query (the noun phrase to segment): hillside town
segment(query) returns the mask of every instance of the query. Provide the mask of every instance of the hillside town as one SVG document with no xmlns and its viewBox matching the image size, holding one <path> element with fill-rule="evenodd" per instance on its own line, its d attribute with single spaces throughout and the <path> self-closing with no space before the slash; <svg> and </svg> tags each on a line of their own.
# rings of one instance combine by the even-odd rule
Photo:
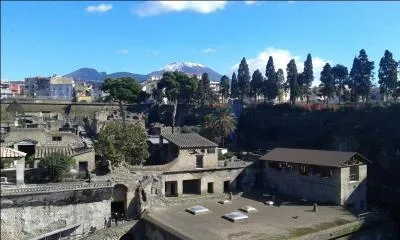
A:
<svg viewBox="0 0 400 240">
<path fill-rule="evenodd" d="M 328 3 L 330 12 L 313 2 L 211 1 L 146 1 L 140 2 L 2 3 L 2 54 L 0 100 L 0 174 L 1 240 L 181 240 L 278 240 L 400 240 L 400 77 L 399 34 L 392 29 L 400 11 L 399 3 L 345 3 Z M 365 36 L 360 23 L 366 29 L 379 29 L 382 33 Z M 252 50 L 274 44 L 283 48 L 268 47 L 254 56 Z M 378 12 L 385 13 L 373 20 L 370 16 Z"/>
</svg>

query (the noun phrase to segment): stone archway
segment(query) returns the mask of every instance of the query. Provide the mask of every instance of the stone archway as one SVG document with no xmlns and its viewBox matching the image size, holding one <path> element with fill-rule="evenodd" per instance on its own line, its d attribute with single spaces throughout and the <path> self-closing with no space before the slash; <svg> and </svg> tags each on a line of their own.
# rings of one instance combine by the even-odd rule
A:
<svg viewBox="0 0 400 240">
<path fill-rule="evenodd" d="M 127 197 L 128 187 L 122 184 L 116 184 L 113 189 L 111 205 L 111 212 L 114 213 L 124 214 L 125 215 L 127 208 Z"/>
</svg>

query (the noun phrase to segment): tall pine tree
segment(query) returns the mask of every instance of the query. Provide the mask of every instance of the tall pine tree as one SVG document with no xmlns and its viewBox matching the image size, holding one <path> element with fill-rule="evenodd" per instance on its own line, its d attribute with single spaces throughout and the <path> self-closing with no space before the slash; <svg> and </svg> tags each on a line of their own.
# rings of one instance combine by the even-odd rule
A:
<svg viewBox="0 0 400 240">
<path fill-rule="evenodd" d="M 201 102 L 201 104 L 205 104 L 211 98 L 210 81 L 207 73 L 203 73 L 201 78 L 199 82 L 198 91 L 198 96 Z"/>
<path fill-rule="evenodd" d="M 313 66 L 311 54 L 308 54 L 307 57 L 306 61 L 304 63 L 304 68 L 302 76 L 302 96 L 306 97 L 307 103 L 308 104 L 310 100 L 311 93 L 311 89 L 312 83 L 314 79 L 313 70 Z"/>
<path fill-rule="evenodd" d="M 338 64 L 332 68 L 332 75 L 334 79 L 334 83 L 335 89 L 339 99 L 339 105 L 341 104 L 341 100 L 343 95 L 344 95 L 346 82 L 348 78 L 348 69 L 344 65 Z"/>
<path fill-rule="evenodd" d="M 229 78 L 225 75 L 221 77 L 220 82 L 220 92 L 222 100 L 222 103 L 226 102 L 225 101 L 229 96 Z"/>
<path fill-rule="evenodd" d="M 270 56 L 267 63 L 266 68 L 266 79 L 264 83 L 264 97 L 267 98 L 270 103 L 277 97 L 278 97 L 279 92 L 278 91 L 277 72 L 276 74 L 272 56 Z"/>
<path fill-rule="evenodd" d="M 238 81 L 237 76 L 235 72 L 233 72 L 231 82 L 231 97 L 234 98 L 238 98 L 239 96 Z"/>
<path fill-rule="evenodd" d="M 380 66 L 378 75 L 379 79 L 378 83 L 380 84 L 380 92 L 385 95 L 386 101 L 390 98 L 388 97 L 394 95 L 392 94 L 396 91 L 398 84 L 398 62 L 397 62 L 393 59 L 393 55 L 390 51 L 386 50 L 383 57 L 381 58 L 379 66 Z"/>
<path fill-rule="evenodd" d="M 245 58 L 244 59 L 244 56 L 239 65 L 238 72 L 238 84 L 239 94 L 241 98 L 242 102 L 243 101 L 245 97 L 249 96 L 250 88 L 250 77 L 249 68 Z"/>
<path fill-rule="evenodd" d="M 296 102 L 296 99 L 299 97 L 300 93 L 299 85 L 298 84 L 297 80 L 298 76 L 297 67 L 294 59 L 291 59 L 287 66 L 287 84 L 289 88 L 290 94 L 290 102 L 293 106 Z"/>
<path fill-rule="evenodd" d="M 257 99 L 258 95 L 262 93 L 263 81 L 264 80 L 261 72 L 257 69 L 256 72 L 255 70 L 252 76 L 252 79 L 250 83 L 251 95 L 254 97 L 255 101 L 253 102 L 257 103 Z"/>
<path fill-rule="evenodd" d="M 283 96 L 286 91 L 285 81 L 284 74 L 284 73 L 282 69 L 278 69 L 278 71 L 276 73 L 276 78 L 277 92 L 278 102 L 280 103 L 282 100 Z"/>
<path fill-rule="evenodd" d="M 353 103 L 357 103 L 358 101 L 358 94 L 357 96 L 358 91 L 356 91 L 357 86 L 356 81 L 359 81 L 360 77 L 359 64 L 358 58 L 356 56 L 353 60 L 353 64 L 350 73 L 350 77 L 348 81 L 347 80 L 347 85 L 351 92 L 351 102 Z"/>
<path fill-rule="evenodd" d="M 357 58 L 356 64 L 353 67 L 350 74 L 353 79 L 355 99 L 357 103 L 357 101 L 359 96 L 361 96 L 362 100 L 367 102 L 369 98 L 370 92 L 372 85 L 374 62 L 368 60 L 368 57 L 364 49 L 361 49 Z"/>
<path fill-rule="evenodd" d="M 326 103 L 329 104 L 329 100 L 333 98 L 335 91 L 334 83 L 334 79 L 332 74 L 332 70 L 330 64 L 328 63 L 326 63 L 321 72 L 320 79 L 321 84 L 320 87 L 321 87 L 320 91 L 322 95 L 323 96 L 324 96 Z"/>
</svg>

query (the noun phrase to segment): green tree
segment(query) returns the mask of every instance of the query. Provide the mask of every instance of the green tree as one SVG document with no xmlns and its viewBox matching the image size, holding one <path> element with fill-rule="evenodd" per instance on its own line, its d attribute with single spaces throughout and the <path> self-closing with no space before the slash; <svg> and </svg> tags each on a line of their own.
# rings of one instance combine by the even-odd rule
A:
<svg viewBox="0 0 400 240">
<path fill-rule="evenodd" d="M 13 100 L 6 108 L 6 112 L 7 112 L 14 116 L 15 117 L 19 115 L 23 115 L 24 113 L 22 106 L 15 100 Z"/>
<path fill-rule="evenodd" d="M 207 73 L 203 73 L 198 85 L 197 92 L 198 90 L 198 96 L 200 100 L 201 104 L 205 104 L 206 102 L 210 100 L 211 96 L 210 81 Z"/>
<path fill-rule="evenodd" d="M 282 69 L 278 69 L 278 71 L 276 73 L 276 80 L 277 92 L 278 102 L 280 103 L 282 101 L 283 95 L 285 91 L 286 85 L 285 87 L 285 82 L 284 73 Z"/>
<path fill-rule="evenodd" d="M 229 96 L 229 78 L 225 75 L 221 77 L 220 82 L 220 92 L 222 99 L 223 104 L 225 101 Z"/>
<path fill-rule="evenodd" d="M 251 95 L 253 95 L 255 100 L 254 102 L 257 103 L 257 99 L 258 95 L 262 93 L 263 87 L 263 82 L 264 80 L 261 72 L 257 69 L 256 72 L 255 70 L 252 76 L 252 79 L 250 83 Z"/>
<path fill-rule="evenodd" d="M 225 145 L 225 139 L 236 130 L 236 125 L 237 123 L 232 113 L 226 109 L 220 111 L 220 112 L 217 116 L 214 124 L 214 128 L 218 135 L 219 142 L 223 141 L 222 142 L 222 147 L 226 146 Z"/>
<path fill-rule="evenodd" d="M 95 144 L 95 149 L 98 155 L 102 157 L 103 160 L 110 160 L 113 166 L 121 166 L 125 162 L 134 165 L 143 165 L 149 156 L 147 142 L 147 134 L 145 129 L 139 123 L 131 124 L 122 124 L 118 122 L 111 122 L 104 127 L 100 132 L 98 136 L 98 140 Z"/>
<path fill-rule="evenodd" d="M 52 153 L 40 161 L 39 166 L 40 167 L 44 169 L 45 169 L 45 177 L 47 181 L 56 182 L 58 182 L 62 180 L 62 178 L 68 174 L 71 168 L 75 163 L 74 159 L 68 156 L 64 155 L 60 153 Z"/>
<path fill-rule="evenodd" d="M 311 54 L 308 54 L 307 57 L 306 61 L 304 63 L 304 68 L 302 76 L 301 95 L 305 97 L 306 97 L 307 104 L 309 103 L 311 94 L 311 89 L 312 83 L 314 79 L 313 70 L 313 66 Z"/>
<path fill-rule="evenodd" d="M 235 72 L 234 71 L 232 75 L 231 86 L 231 96 L 232 98 L 236 98 L 239 97 L 238 81 L 237 76 Z"/>
<path fill-rule="evenodd" d="M 125 122 L 125 112 L 123 106 L 124 103 L 135 103 L 139 100 L 139 96 L 141 91 L 141 87 L 139 83 L 135 79 L 128 77 L 118 78 L 110 79 L 112 78 L 105 79 L 101 86 L 101 90 L 108 94 L 107 98 L 113 101 L 118 102 L 123 122 Z"/>
<path fill-rule="evenodd" d="M 345 93 L 345 89 L 346 81 L 348 81 L 348 77 L 349 75 L 347 67 L 343 66 L 345 65 L 337 64 L 331 70 L 334 81 L 334 83 L 335 89 L 339 99 L 339 106 L 341 103 L 341 99 L 342 97 Z"/>
<path fill-rule="evenodd" d="M 350 73 L 350 77 L 348 80 L 346 85 L 347 85 L 350 90 L 350 94 L 351 102 L 355 103 L 359 102 L 357 100 L 358 98 L 356 88 L 356 79 L 360 79 L 359 66 L 359 62 L 356 56 L 353 60 L 352 69 L 351 67 Z"/>
<path fill-rule="evenodd" d="M 392 94 L 396 91 L 398 84 L 398 62 L 397 62 L 393 59 L 393 55 L 390 51 L 386 50 L 383 57 L 381 59 L 379 65 L 380 66 L 378 75 L 379 79 L 378 83 L 380 84 L 380 92 L 385 95 L 386 99 L 387 102 L 389 97 L 389 96 L 394 95 Z"/>
<path fill-rule="evenodd" d="M 354 94 L 356 103 L 358 98 L 360 95 L 363 101 L 367 102 L 369 98 L 370 92 L 372 85 L 374 62 L 368 60 L 368 57 L 364 49 L 361 49 L 358 56 L 353 64 L 353 67 L 350 73 L 354 86 Z"/>
<path fill-rule="evenodd" d="M 270 56 L 267 63 L 266 68 L 266 78 L 264 84 L 264 96 L 271 104 L 275 98 L 279 96 L 279 89 L 278 76 L 276 71 L 275 73 L 275 69 L 273 60 L 272 56 Z"/>
<path fill-rule="evenodd" d="M 200 134 L 210 140 L 218 143 L 222 143 L 223 147 L 225 144 L 225 139 L 236 130 L 236 125 L 237 123 L 232 113 L 227 109 L 223 109 L 215 113 L 206 115 L 204 121 Z"/>
<path fill-rule="evenodd" d="M 245 97 L 249 96 L 250 88 L 250 77 L 249 68 L 245 58 L 244 59 L 244 56 L 239 65 L 238 72 L 238 77 L 237 75 L 238 80 L 238 84 L 239 96 L 240 96 L 242 101 L 243 101 Z"/>
<path fill-rule="evenodd" d="M 320 80 L 321 82 L 321 87 L 320 91 L 322 95 L 323 96 L 324 96 L 326 103 L 329 104 L 329 100 L 333 98 L 335 91 L 334 83 L 334 79 L 332 74 L 332 70 L 330 64 L 328 63 L 326 63 L 321 72 Z"/>
<path fill-rule="evenodd" d="M 195 97 L 198 86 L 198 82 L 196 78 L 190 78 L 185 74 L 181 72 L 176 71 L 174 72 L 165 72 L 161 80 L 157 85 L 158 93 L 167 98 L 169 102 L 173 102 L 172 122 L 171 126 L 173 131 L 175 126 L 178 101 L 182 103 L 189 103 L 193 101 Z"/>
<path fill-rule="evenodd" d="M 289 88 L 290 94 L 290 102 L 293 106 L 296 102 L 296 99 L 299 97 L 300 93 L 299 85 L 298 84 L 297 80 L 298 76 L 297 67 L 294 59 L 291 59 L 287 66 L 287 84 Z"/>
</svg>

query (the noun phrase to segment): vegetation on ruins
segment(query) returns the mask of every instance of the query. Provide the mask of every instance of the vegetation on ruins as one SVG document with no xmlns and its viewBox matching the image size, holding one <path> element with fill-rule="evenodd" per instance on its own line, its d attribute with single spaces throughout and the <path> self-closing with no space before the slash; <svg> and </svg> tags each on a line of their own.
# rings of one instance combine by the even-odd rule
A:
<svg viewBox="0 0 400 240">
<path fill-rule="evenodd" d="M 219 92 L 221 96 L 222 102 L 223 103 L 225 103 L 227 101 L 225 100 L 229 98 L 230 85 L 229 82 L 229 78 L 225 75 L 221 77 L 220 82 L 220 92 Z"/>
<path fill-rule="evenodd" d="M 123 106 L 124 103 L 137 103 L 141 95 L 141 87 L 139 83 L 135 79 L 128 77 L 121 77 L 123 78 L 118 78 L 110 79 L 112 78 L 105 79 L 101 86 L 101 90 L 108 94 L 107 99 L 113 101 L 118 102 L 123 122 L 125 122 L 125 112 Z"/>
<path fill-rule="evenodd" d="M 15 117 L 16 116 L 20 115 L 24 113 L 22 106 L 15 100 L 12 100 L 14 101 L 10 103 L 6 108 L 6 112 L 7 112 L 13 116 Z"/>
<path fill-rule="evenodd" d="M 160 98 L 166 97 L 169 101 L 173 103 L 172 120 L 172 127 L 174 130 L 176 119 L 176 114 L 177 110 L 178 102 L 190 103 L 195 101 L 196 92 L 198 87 L 198 79 L 190 77 L 185 74 L 181 72 L 176 71 L 174 72 L 168 72 L 164 73 L 162 78 L 157 85 L 158 90 L 155 95 Z"/>
<path fill-rule="evenodd" d="M 119 122 L 113 122 L 108 124 L 102 129 L 98 135 L 98 139 L 95 145 L 96 153 L 101 157 L 103 161 L 111 161 L 112 165 L 117 166 L 121 166 L 124 162 L 133 165 L 143 165 L 149 157 L 146 140 L 147 140 L 147 135 L 145 129 L 139 123 L 129 124 L 123 124 Z"/>
<path fill-rule="evenodd" d="M 227 109 L 222 109 L 213 114 L 209 114 L 205 116 L 203 125 L 200 134 L 214 142 L 221 143 L 224 148 L 225 143 L 225 139 L 236 130 L 236 121 L 232 113 Z"/>
<path fill-rule="evenodd" d="M 43 169 L 43 180 L 53 182 L 58 182 L 62 180 L 65 176 L 67 176 L 75 162 L 73 158 L 63 154 L 59 153 L 52 153 L 40 161 L 39 166 L 39 167 Z"/>
</svg>

